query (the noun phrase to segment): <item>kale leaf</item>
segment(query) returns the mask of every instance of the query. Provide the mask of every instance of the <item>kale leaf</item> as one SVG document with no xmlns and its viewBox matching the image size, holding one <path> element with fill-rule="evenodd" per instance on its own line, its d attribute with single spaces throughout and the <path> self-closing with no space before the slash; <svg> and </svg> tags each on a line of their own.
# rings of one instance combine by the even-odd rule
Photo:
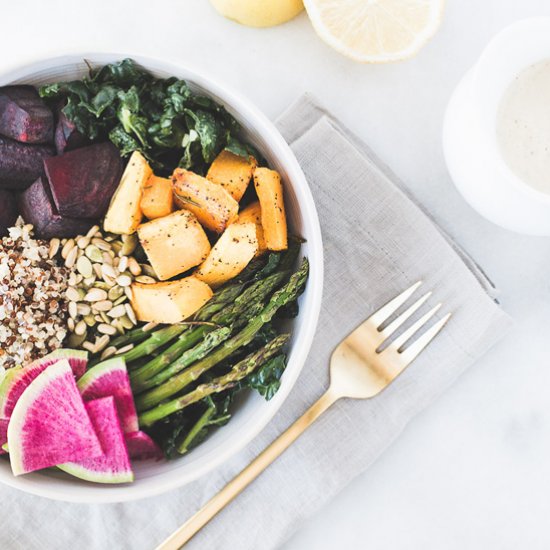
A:
<svg viewBox="0 0 550 550">
<path fill-rule="evenodd" d="M 175 78 L 163 79 L 156 78 L 129 58 L 91 71 L 89 76 L 81 80 L 49 84 L 40 88 L 39 94 L 53 105 L 64 102 L 63 112 L 76 126 L 78 130 L 92 140 L 111 140 L 124 157 L 138 150 L 148 159 L 159 174 L 168 175 L 178 166 L 203 173 L 221 150 L 225 149 L 239 156 L 253 155 L 259 157 L 253 148 L 239 140 L 240 127 L 236 120 L 226 110 L 211 99 L 194 93 L 186 82 Z"/>
</svg>

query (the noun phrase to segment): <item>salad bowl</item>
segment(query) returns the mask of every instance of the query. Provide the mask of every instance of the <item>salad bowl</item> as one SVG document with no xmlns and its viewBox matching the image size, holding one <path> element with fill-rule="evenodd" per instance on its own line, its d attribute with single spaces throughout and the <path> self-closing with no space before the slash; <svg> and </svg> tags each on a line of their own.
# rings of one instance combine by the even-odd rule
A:
<svg viewBox="0 0 550 550">
<path fill-rule="evenodd" d="M 320 310 L 323 280 L 323 252 L 320 227 L 312 195 L 302 171 L 290 148 L 272 123 L 256 108 L 237 93 L 199 72 L 179 63 L 139 56 L 130 56 L 138 63 L 157 77 L 163 78 L 175 76 L 188 82 L 192 90 L 208 96 L 223 105 L 235 117 L 242 127 L 242 137 L 258 149 L 272 167 L 280 173 L 284 181 L 286 208 L 291 232 L 305 238 L 302 253 L 310 261 L 310 275 L 306 289 L 300 300 L 300 313 L 292 322 L 292 338 L 289 345 L 288 362 L 279 390 L 270 401 L 265 401 L 261 396 L 251 392 L 243 393 L 235 402 L 231 422 L 216 431 L 201 445 L 185 456 L 171 461 L 149 461 L 135 464 L 135 481 L 131 484 L 116 486 L 90 484 L 52 469 L 14 478 L 8 460 L 0 460 L 0 482 L 30 493 L 54 499 L 85 503 L 123 502 L 154 496 L 182 486 L 212 471 L 246 446 L 267 424 L 282 406 L 297 379 L 304 364 L 312 342 Z M 112 53 L 87 53 L 46 59 L 0 73 L 0 86 L 23 83 L 37 86 L 52 82 L 78 79 L 87 74 L 90 66 L 94 67 L 126 58 L 128 54 Z"/>
</svg>

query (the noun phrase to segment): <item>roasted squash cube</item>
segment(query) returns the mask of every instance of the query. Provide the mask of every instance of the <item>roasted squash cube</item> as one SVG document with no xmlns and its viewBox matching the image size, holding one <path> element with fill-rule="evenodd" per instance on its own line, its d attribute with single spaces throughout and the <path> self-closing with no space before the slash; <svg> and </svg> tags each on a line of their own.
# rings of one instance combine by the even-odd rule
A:
<svg viewBox="0 0 550 550">
<path fill-rule="evenodd" d="M 258 243 L 256 233 L 256 226 L 253 222 L 243 224 L 233 224 L 229 226 L 215 244 L 207 258 L 194 274 L 199 279 L 213 287 L 217 287 L 238 275 L 248 264 L 258 250 Z"/>
<path fill-rule="evenodd" d="M 280 251 L 288 248 L 287 225 L 283 195 L 283 188 L 280 175 L 275 171 L 265 168 L 257 168 L 254 173 L 254 179 L 256 192 L 258 196 L 261 209 L 261 223 L 263 228 L 266 245 L 269 250 Z"/>
<path fill-rule="evenodd" d="M 181 169 L 176 169 L 172 177 L 174 199 L 177 206 L 192 212 L 204 227 L 221 234 L 229 224 L 237 218 L 239 205 L 237 201 L 222 187 L 192 172 Z"/>
<path fill-rule="evenodd" d="M 236 155 L 224 149 L 213 162 L 209 169 L 206 177 L 209 180 L 224 187 L 237 202 L 241 200 L 250 182 L 257 164 L 256 159 L 250 155 L 248 158 Z"/>
<path fill-rule="evenodd" d="M 131 156 L 123 174 L 120 183 L 111 200 L 104 222 L 104 227 L 105 231 L 117 234 L 130 234 L 135 233 L 142 220 L 141 200 L 144 186 L 151 175 L 152 171 L 147 161 L 140 153 L 136 151 Z"/>
<path fill-rule="evenodd" d="M 239 224 L 250 223 L 254 223 L 256 226 L 256 234 L 258 242 L 258 250 L 256 255 L 262 255 L 267 249 L 263 228 L 261 224 L 261 208 L 259 202 L 257 201 L 244 208 L 240 213 L 235 223 Z"/>
<path fill-rule="evenodd" d="M 138 235 L 143 248 L 146 253 L 152 267 L 160 280 L 167 280 L 188 270 L 198 265 L 205 260 L 209 253 L 211 248 L 209 241 L 202 227 L 192 213 L 185 210 L 179 210 L 167 216 L 150 221 L 139 226 Z"/>
<path fill-rule="evenodd" d="M 173 199 L 172 184 L 170 179 L 151 175 L 144 187 L 141 202 L 141 209 L 144 215 L 149 219 L 154 219 L 168 215 L 174 210 L 173 203 Z"/>
<path fill-rule="evenodd" d="M 212 296 L 212 291 L 207 284 L 193 277 L 189 277 L 174 281 L 149 284 L 133 283 L 131 287 L 132 295 L 131 304 L 139 321 L 172 324 L 185 320 L 203 306 Z"/>
</svg>

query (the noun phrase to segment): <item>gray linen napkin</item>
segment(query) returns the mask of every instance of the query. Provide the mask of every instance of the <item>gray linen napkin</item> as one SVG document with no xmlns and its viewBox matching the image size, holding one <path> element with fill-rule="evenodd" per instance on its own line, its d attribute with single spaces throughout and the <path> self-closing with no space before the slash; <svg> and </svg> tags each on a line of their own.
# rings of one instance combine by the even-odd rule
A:
<svg viewBox="0 0 550 550">
<path fill-rule="evenodd" d="M 302 98 L 279 119 L 278 127 L 291 145 L 311 185 L 321 221 L 326 255 L 324 301 L 318 330 L 307 365 L 287 401 L 270 425 L 236 458 L 203 479 L 164 496 L 128 504 L 106 505 L 81 505 L 58 503 L 0 487 L 0 499 L 10 507 L 0 535 L 0 547 L 12 549 L 151 549 L 194 512 L 304 411 L 322 392 L 328 381 L 327 361 L 334 346 L 371 312 L 415 281 L 424 279 L 426 288 L 436 289 L 433 301 L 444 301 L 444 311 L 455 312 L 451 322 L 414 364 L 384 392 L 372 401 L 342 401 L 333 407 L 264 474 L 189 544 L 190 549 L 270 550 L 277 547 L 288 538 L 304 518 L 314 513 L 355 477 L 369 467 L 412 418 L 445 390 L 461 373 L 503 336 L 511 321 L 492 300 L 493 287 L 478 267 L 436 227 L 403 191 L 393 174 L 364 146 L 307 97 Z"/>
</svg>

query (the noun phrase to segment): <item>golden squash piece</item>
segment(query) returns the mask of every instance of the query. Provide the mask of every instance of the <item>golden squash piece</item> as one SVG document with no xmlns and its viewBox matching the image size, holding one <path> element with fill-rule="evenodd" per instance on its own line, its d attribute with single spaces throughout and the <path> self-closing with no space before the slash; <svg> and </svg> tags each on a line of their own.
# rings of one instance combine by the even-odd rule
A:
<svg viewBox="0 0 550 550">
<path fill-rule="evenodd" d="M 172 324 L 185 320 L 203 306 L 212 296 L 213 292 L 207 284 L 193 277 L 188 277 L 177 281 L 149 284 L 133 283 L 131 287 L 132 295 L 131 304 L 139 321 Z"/>
<path fill-rule="evenodd" d="M 141 202 L 141 209 L 144 215 L 149 219 L 154 219 L 168 215 L 174 210 L 173 201 L 172 183 L 170 179 L 158 177 L 153 174 L 150 177 L 144 187 Z"/>
<path fill-rule="evenodd" d="M 288 248 L 287 226 L 283 194 L 283 189 L 280 176 L 277 172 L 266 168 L 257 168 L 254 173 L 254 179 L 256 192 L 258 196 L 261 209 L 261 224 L 263 228 L 266 245 L 269 250 L 280 251 Z"/>
<path fill-rule="evenodd" d="M 251 155 L 247 158 L 236 155 L 224 149 L 215 159 L 209 169 L 206 178 L 212 182 L 221 185 L 238 203 L 246 191 L 257 165 L 256 159 Z"/>
<path fill-rule="evenodd" d="M 131 234 L 135 232 L 142 220 L 141 200 L 144 186 L 151 175 L 152 171 L 146 159 L 137 150 L 131 156 L 122 177 L 119 185 L 113 196 L 104 221 L 104 230 L 116 234 Z"/>
<path fill-rule="evenodd" d="M 185 210 L 179 210 L 167 216 L 153 220 L 141 225 L 138 229 L 138 236 L 144 250 L 159 280 L 167 280 L 188 270 L 198 265 L 205 260 L 209 253 L 211 248 L 209 241 L 202 227 L 192 213 Z"/>
<path fill-rule="evenodd" d="M 258 250 L 258 244 L 255 223 L 231 224 L 215 244 L 207 258 L 193 275 L 213 287 L 217 287 L 236 276 L 247 266 Z"/>
<path fill-rule="evenodd" d="M 258 250 L 256 254 L 257 256 L 262 254 L 267 250 L 267 246 L 265 240 L 263 228 L 261 224 L 261 207 L 258 201 L 256 201 L 245 208 L 240 212 L 238 218 L 234 223 L 240 224 L 249 223 L 254 223 L 256 226 L 256 235 L 258 242 Z"/>
<path fill-rule="evenodd" d="M 172 178 L 174 198 L 176 205 L 192 212 L 204 227 L 221 234 L 229 224 L 237 218 L 238 212 L 238 202 L 222 187 L 192 172 L 182 169 L 175 169 Z"/>
</svg>

